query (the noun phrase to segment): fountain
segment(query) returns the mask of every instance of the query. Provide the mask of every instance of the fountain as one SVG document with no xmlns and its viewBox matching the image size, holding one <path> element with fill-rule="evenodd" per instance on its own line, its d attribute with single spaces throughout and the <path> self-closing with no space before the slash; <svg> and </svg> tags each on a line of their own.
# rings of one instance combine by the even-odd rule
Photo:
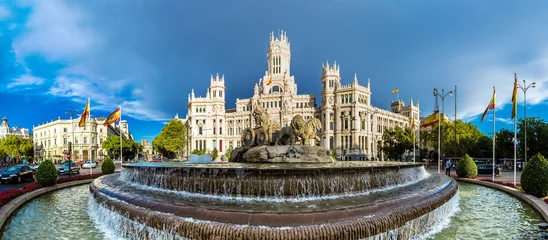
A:
<svg viewBox="0 0 548 240">
<path fill-rule="evenodd" d="M 431 226 L 439 223 L 453 211 L 456 203 L 457 183 L 446 176 L 427 174 L 422 164 L 395 162 L 334 162 L 324 149 L 308 144 L 317 129 L 315 118 L 307 122 L 296 116 L 290 127 L 274 132 L 266 116 L 259 111 L 254 113 L 258 127 L 245 130 L 243 136 L 244 147 L 235 150 L 229 163 L 198 164 L 186 163 L 144 163 L 124 164 L 121 174 L 108 175 L 95 180 L 90 186 L 93 197 L 90 201 L 90 207 L 100 217 L 98 224 L 113 228 L 119 236 L 134 239 L 381 239 L 387 238 L 408 239 L 425 234 Z"/>
</svg>

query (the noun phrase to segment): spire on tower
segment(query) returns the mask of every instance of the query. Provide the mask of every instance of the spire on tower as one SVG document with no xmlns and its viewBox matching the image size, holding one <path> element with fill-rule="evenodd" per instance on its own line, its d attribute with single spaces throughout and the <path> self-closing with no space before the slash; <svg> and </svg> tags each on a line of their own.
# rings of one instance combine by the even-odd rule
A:
<svg viewBox="0 0 548 240">
<path fill-rule="evenodd" d="M 356 72 L 354 76 L 353 83 L 354 85 L 358 85 L 357 73 Z"/>
<path fill-rule="evenodd" d="M 370 89 L 370 78 L 368 78 L 368 84 L 367 88 Z"/>
</svg>

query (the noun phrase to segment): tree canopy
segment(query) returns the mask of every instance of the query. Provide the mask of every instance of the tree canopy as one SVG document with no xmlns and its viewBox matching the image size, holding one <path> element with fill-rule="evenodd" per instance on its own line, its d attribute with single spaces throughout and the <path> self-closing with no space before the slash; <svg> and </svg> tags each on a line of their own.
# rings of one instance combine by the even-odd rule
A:
<svg viewBox="0 0 548 240">
<path fill-rule="evenodd" d="M 31 138 L 24 138 L 20 136 L 14 135 L 7 135 L 6 137 L 0 140 L 0 156 L 6 157 L 10 155 L 19 160 L 21 160 L 23 156 L 29 158 L 29 162 L 31 160 L 34 154 L 34 147 Z"/>
<path fill-rule="evenodd" d="M 187 140 L 187 136 L 186 127 L 179 119 L 174 119 L 164 126 L 160 134 L 154 139 L 152 143 L 154 150 L 169 158 L 173 158 L 182 159 L 184 153 L 186 148 Z"/>
<path fill-rule="evenodd" d="M 400 160 L 401 156 L 407 150 L 412 149 L 413 145 L 409 130 L 397 127 L 393 129 L 388 129 L 384 131 L 382 138 L 383 138 L 383 144 L 380 149 L 386 154 L 389 159 L 396 160 Z"/>
<path fill-rule="evenodd" d="M 102 148 L 106 150 L 111 157 L 115 158 L 120 158 L 120 136 L 110 136 L 105 139 L 102 144 Z M 122 146 L 123 150 L 123 156 L 125 160 L 133 159 L 138 152 L 140 147 L 142 150 L 142 146 L 140 143 L 132 141 L 133 140 L 123 137 L 123 142 Z"/>
</svg>

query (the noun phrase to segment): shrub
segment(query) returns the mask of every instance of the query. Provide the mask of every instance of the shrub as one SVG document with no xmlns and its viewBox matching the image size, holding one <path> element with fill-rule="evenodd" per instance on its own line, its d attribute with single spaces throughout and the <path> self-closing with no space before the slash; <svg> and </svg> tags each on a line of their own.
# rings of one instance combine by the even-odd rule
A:
<svg viewBox="0 0 548 240">
<path fill-rule="evenodd" d="M 530 159 L 527 163 L 521 175 L 521 179 L 520 180 L 522 188 L 525 192 L 540 198 L 548 196 L 548 161 L 539 153 L 538 153 Z"/>
<path fill-rule="evenodd" d="M 36 172 L 36 179 L 39 184 L 43 186 L 50 186 L 55 185 L 58 177 L 57 169 L 51 160 L 46 160 L 41 163 Z"/>
<path fill-rule="evenodd" d="M 210 154 L 213 159 L 213 160 L 217 159 L 219 151 L 218 153 L 218 151 L 215 147 Z"/>
<path fill-rule="evenodd" d="M 191 154 L 198 155 L 198 156 L 203 155 L 205 154 L 205 150 L 200 150 L 196 149 L 192 151 Z"/>
<path fill-rule="evenodd" d="M 461 158 L 461 159 L 457 165 L 456 170 L 456 172 L 459 177 L 466 178 L 474 178 L 477 176 L 478 172 L 477 166 L 471 157 L 467 154 L 465 156 Z"/>
<path fill-rule="evenodd" d="M 101 169 L 102 173 L 105 174 L 109 174 L 114 173 L 115 169 L 115 167 L 114 163 L 110 157 L 107 157 L 103 162 Z"/>
</svg>

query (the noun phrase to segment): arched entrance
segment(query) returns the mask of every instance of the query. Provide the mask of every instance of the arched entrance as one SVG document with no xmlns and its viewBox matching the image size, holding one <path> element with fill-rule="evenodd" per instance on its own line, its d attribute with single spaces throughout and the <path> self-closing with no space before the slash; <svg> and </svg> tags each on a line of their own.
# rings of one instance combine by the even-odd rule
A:
<svg viewBox="0 0 548 240">
<path fill-rule="evenodd" d="M 83 159 L 81 160 L 85 160 L 83 161 L 88 160 L 89 160 L 89 157 L 88 150 L 83 150 Z"/>
</svg>

